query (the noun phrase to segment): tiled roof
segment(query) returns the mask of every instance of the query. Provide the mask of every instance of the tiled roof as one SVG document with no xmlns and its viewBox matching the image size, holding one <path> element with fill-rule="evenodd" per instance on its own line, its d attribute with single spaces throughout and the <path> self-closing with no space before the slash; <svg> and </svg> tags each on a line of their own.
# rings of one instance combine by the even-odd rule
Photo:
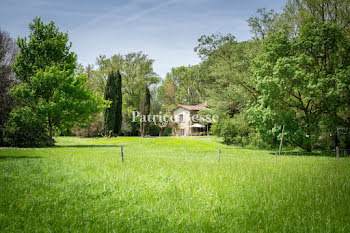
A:
<svg viewBox="0 0 350 233">
<path fill-rule="evenodd" d="M 198 110 L 196 111 L 203 109 L 207 109 L 207 107 L 205 103 L 200 103 L 202 104 L 192 105 L 178 105 L 178 107 L 183 107 L 184 109 L 191 110 Z"/>
</svg>

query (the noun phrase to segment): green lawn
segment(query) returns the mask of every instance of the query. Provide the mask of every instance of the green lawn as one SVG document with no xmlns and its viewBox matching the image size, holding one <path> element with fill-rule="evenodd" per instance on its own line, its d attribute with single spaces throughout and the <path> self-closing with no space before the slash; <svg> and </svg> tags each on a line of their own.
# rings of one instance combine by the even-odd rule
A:
<svg viewBox="0 0 350 233">
<path fill-rule="evenodd" d="M 336 161 L 334 157 L 312 156 L 281 156 L 276 164 L 272 151 L 251 150 L 222 145 L 217 138 L 209 137 L 163 138 L 143 138 L 83 139 L 68 137 L 55 138 L 58 142 L 55 148 L 31 149 L 0 149 L 0 232 L 150 232 L 336 232 L 350 232 L 350 158 L 342 158 Z M 125 163 L 121 163 L 120 146 L 124 146 Z M 221 161 L 217 161 L 218 149 L 222 149 Z"/>
</svg>

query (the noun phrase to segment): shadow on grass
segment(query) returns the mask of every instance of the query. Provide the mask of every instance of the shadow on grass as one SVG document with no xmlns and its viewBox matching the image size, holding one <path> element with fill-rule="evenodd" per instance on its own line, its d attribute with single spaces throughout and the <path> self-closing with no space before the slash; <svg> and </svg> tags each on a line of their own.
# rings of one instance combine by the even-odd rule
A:
<svg viewBox="0 0 350 233">
<path fill-rule="evenodd" d="M 24 159 L 39 159 L 44 157 L 38 156 L 0 156 L 0 160 L 9 160 Z"/>
<path fill-rule="evenodd" d="M 291 151 L 283 151 L 285 152 L 281 152 L 281 156 L 311 156 L 328 157 L 335 157 L 335 154 L 331 152 L 305 152 L 299 151 L 301 152 Z M 268 154 L 274 155 L 279 152 L 272 152 Z"/>
<path fill-rule="evenodd" d="M 55 148 L 107 148 L 120 147 L 122 146 L 116 145 L 63 145 L 65 146 L 56 145 Z"/>
</svg>

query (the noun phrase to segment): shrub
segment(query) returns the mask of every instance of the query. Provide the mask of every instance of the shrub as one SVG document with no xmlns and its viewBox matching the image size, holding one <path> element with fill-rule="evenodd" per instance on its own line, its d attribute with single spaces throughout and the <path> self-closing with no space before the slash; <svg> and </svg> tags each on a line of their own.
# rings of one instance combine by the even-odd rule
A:
<svg viewBox="0 0 350 233">
<path fill-rule="evenodd" d="M 47 134 L 47 129 L 42 116 L 37 115 L 36 111 L 32 111 L 30 107 L 21 107 L 13 110 L 10 114 L 10 119 L 5 123 L 4 141 L 7 146 L 26 147 L 42 147 L 53 146 L 54 142 Z"/>
<path fill-rule="evenodd" d="M 232 118 L 221 118 L 218 122 L 214 123 L 211 130 L 213 134 L 223 138 L 225 144 L 232 144 L 240 146 L 248 146 L 259 148 L 266 148 L 268 145 L 264 143 L 259 134 L 255 132 L 255 130 L 249 124 L 245 114 L 242 113 L 234 115 Z"/>
</svg>

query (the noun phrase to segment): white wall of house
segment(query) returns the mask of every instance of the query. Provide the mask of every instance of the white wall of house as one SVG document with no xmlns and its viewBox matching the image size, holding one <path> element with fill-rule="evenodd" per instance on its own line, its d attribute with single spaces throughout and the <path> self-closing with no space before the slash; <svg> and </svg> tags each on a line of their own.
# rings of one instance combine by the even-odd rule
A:
<svg viewBox="0 0 350 233">
<path fill-rule="evenodd" d="M 173 112 L 175 120 L 178 124 L 178 126 L 176 132 L 173 132 L 177 135 L 175 136 L 186 136 L 190 135 L 191 131 L 191 127 L 190 129 L 191 123 L 191 112 L 188 110 L 181 107 L 178 108 L 173 111 Z M 182 117 L 181 116 L 182 114 Z M 181 120 L 182 119 L 182 122 Z"/>
</svg>

